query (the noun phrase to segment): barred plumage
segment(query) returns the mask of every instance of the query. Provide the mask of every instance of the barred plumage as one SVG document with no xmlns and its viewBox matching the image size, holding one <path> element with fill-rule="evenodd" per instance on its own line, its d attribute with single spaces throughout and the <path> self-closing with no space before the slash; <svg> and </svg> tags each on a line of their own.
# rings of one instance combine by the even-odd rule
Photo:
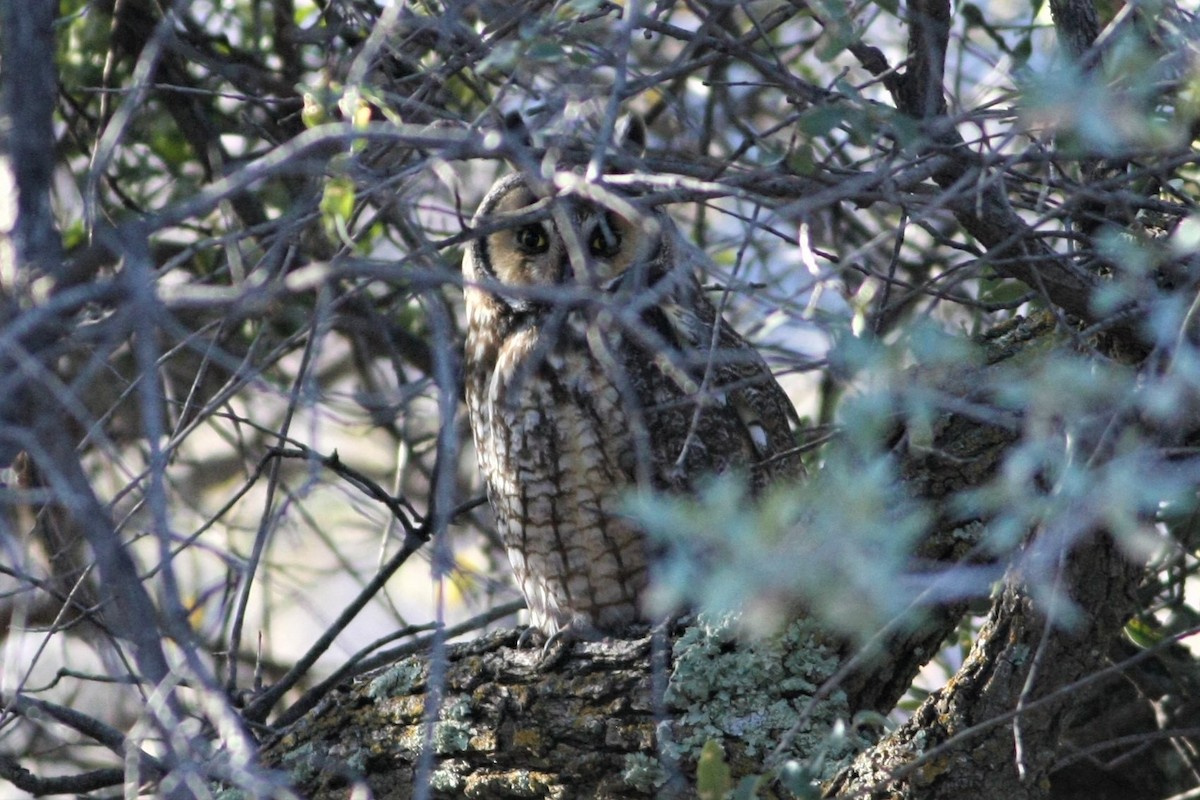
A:
<svg viewBox="0 0 1200 800">
<path fill-rule="evenodd" d="M 639 617 L 639 604 L 647 582 L 648 552 L 643 532 L 619 514 L 622 494 L 634 486 L 688 492 L 700 476 L 741 468 L 756 490 L 780 476 L 797 476 L 801 469 L 791 425 L 796 414 L 759 354 L 724 321 L 704 295 L 694 273 L 700 252 L 686 243 L 662 209 L 640 209 L 632 199 L 594 192 L 591 200 L 563 193 L 542 204 L 519 174 L 499 180 L 482 203 L 473 224 L 499 229 L 472 242 L 463 261 L 468 327 L 466 350 L 466 396 L 479 460 L 498 527 L 536 626 L 551 636 L 566 626 L 582 632 L 615 633 Z"/>
</svg>

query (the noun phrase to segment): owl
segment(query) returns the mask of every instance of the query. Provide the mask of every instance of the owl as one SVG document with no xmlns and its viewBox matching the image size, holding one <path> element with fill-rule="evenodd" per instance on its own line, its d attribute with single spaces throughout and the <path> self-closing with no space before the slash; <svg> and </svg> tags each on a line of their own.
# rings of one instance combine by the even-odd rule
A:
<svg viewBox="0 0 1200 800">
<path fill-rule="evenodd" d="M 463 264 L 466 315 L 465 394 L 479 463 L 499 532 L 536 627 L 552 637 L 565 630 L 589 637 L 618 633 L 640 619 L 651 551 L 644 532 L 622 512 L 623 496 L 637 488 L 671 492 L 693 492 L 703 477 L 735 470 L 744 475 L 755 492 L 779 478 L 798 477 L 802 469 L 793 429 L 796 413 L 761 356 L 717 312 L 695 276 L 704 254 L 685 240 L 665 212 L 605 187 L 540 195 L 520 173 L 500 179 L 483 200 L 472 225 L 481 234 L 468 245 Z"/>
</svg>

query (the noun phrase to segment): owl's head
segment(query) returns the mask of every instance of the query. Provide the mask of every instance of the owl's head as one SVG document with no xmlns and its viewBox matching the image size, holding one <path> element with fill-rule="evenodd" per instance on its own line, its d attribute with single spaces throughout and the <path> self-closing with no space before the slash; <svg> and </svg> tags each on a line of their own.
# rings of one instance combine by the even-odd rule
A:
<svg viewBox="0 0 1200 800">
<path fill-rule="evenodd" d="M 555 188 L 542 180 L 528 181 L 523 173 L 514 173 L 499 180 L 483 200 L 472 223 L 483 234 L 471 242 L 464 259 L 464 277 L 469 285 L 468 299 L 487 299 L 499 305 L 498 310 L 521 312 L 549 306 L 566 297 L 610 295 L 637 290 L 658 280 L 673 248 L 668 232 L 674 229 L 662 209 L 640 207 L 636 198 L 571 173 L 558 173 Z M 614 134 L 614 150 L 637 155 L 645 148 L 645 128 L 639 117 L 627 115 L 618 120 Z M 519 114 L 510 114 L 504 120 L 506 136 L 528 148 L 531 138 Z"/>
<path fill-rule="evenodd" d="M 663 259 L 662 212 L 640 209 L 634 200 L 605 190 L 592 192 L 582 180 L 553 196 L 539 197 L 520 173 L 502 178 L 486 196 L 473 221 L 473 227 L 489 232 L 472 241 L 464 260 L 464 278 L 516 310 L 553 300 L 554 289 L 591 289 L 608 294 L 629 286 L 629 272 L 640 272 L 642 282 L 653 280 L 647 266 Z"/>
</svg>

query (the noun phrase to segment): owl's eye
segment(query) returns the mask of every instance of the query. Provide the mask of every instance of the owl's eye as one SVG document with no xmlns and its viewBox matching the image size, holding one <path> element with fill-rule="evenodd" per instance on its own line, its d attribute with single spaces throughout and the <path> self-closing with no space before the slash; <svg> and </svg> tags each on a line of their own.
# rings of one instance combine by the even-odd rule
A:
<svg viewBox="0 0 1200 800">
<path fill-rule="evenodd" d="M 612 257 L 619 251 L 621 244 L 621 238 L 615 227 L 604 221 L 594 229 L 589 241 L 588 246 L 591 255 L 598 257 Z"/>
<path fill-rule="evenodd" d="M 549 237 L 544 227 L 539 224 L 532 224 L 518 229 L 515 233 L 515 239 L 517 246 L 527 253 L 532 255 L 544 253 L 549 249 Z"/>
</svg>

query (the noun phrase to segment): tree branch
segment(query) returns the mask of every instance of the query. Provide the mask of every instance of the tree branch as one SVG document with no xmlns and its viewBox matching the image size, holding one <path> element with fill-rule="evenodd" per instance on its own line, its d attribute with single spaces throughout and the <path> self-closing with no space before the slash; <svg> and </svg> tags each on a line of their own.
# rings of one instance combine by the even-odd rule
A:
<svg viewBox="0 0 1200 800">
<path fill-rule="evenodd" d="M 122 768 L 109 768 L 99 769 L 74 775 L 49 778 L 40 778 L 22 767 L 16 759 L 9 756 L 0 755 L 0 778 L 7 780 L 20 790 L 37 797 L 65 794 L 80 794 L 123 784 L 125 775 Z"/>
<path fill-rule="evenodd" d="M 1100 33 L 1099 21 L 1094 0 L 1050 0 L 1050 7 L 1058 38 L 1071 60 L 1080 63 L 1085 63 L 1085 58 L 1094 44 Z"/>
<path fill-rule="evenodd" d="M 56 159 L 52 121 L 58 89 L 54 25 L 58 6 L 53 3 L 0 2 L 0 51 L 9 67 L 4 70 L 0 114 L 0 157 L 6 157 L 16 179 L 17 217 L 12 237 L 18 263 L 47 274 L 56 274 L 61 265 L 62 248 L 50 200 L 50 187 Z"/>
<path fill-rule="evenodd" d="M 949 39 L 951 15 L 949 0 L 909 0 L 907 7 L 907 21 L 909 29 L 907 68 L 898 84 L 896 100 L 899 108 L 915 118 L 928 120 L 945 115 L 947 109 L 943 88 L 945 61 Z"/>
<path fill-rule="evenodd" d="M 1134 591 L 1142 568 L 1126 558 L 1109 535 L 1099 534 L 1070 554 L 1060 580 L 1081 612 L 1070 620 L 1046 617 L 1043 601 L 1034 601 L 1024 584 L 1019 566 L 1013 569 L 1002 595 L 996 600 L 968 658 L 952 682 L 929 697 L 905 725 L 858 758 L 829 785 L 826 796 L 869 796 L 886 786 L 890 798 L 1021 798 L 1031 800 L 1048 796 L 1050 769 L 1055 763 L 1060 734 L 1070 708 L 1079 702 L 1079 696 L 1055 692 L 1102 668 L 1111 643 L 1136 604 Z M 1009 725 L 993 725 L 995 719 L 1008 719 Z M 1030 702 L 1053 695 L 1051 702 Z"/>
</svg>

